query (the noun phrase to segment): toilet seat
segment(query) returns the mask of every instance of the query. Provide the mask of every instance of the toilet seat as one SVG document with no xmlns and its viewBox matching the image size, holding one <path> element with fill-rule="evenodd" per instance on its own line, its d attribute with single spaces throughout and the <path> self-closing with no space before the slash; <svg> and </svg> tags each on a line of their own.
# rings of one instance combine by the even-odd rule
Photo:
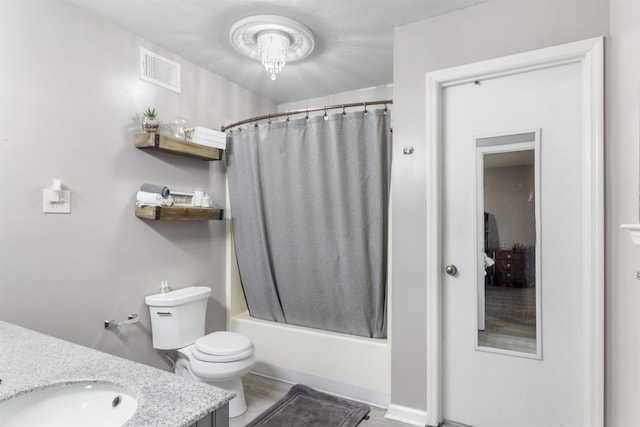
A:
<svg viewBox="0 0 640 427">
<path fill-rule="evenodd" d="M 197 339 L 192 349 L 192 355 L 197 359 L 204 362 L 231 362 L 244 359 L 250 356 L 254 353 L 254 347 L 250 340 L 243 335 L 237 333 L 225 331 L 217 331 Z"/>
</svg>

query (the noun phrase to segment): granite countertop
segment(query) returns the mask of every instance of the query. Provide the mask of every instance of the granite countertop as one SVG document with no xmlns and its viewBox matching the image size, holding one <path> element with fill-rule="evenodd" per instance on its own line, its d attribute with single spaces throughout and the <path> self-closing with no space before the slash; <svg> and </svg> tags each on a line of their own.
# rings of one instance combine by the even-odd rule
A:
<svg viewBox="0 0 640 427">
<path fill-rule="evenodd" d="M 0 320 L 0 401 L 37 389 L 45 388 L 66 383 L 84 382 L 111 383 L 121 387 L 136 397 L 138 401 L 137 410 L 124 426 L 140 427 L 153 426 L 186 427 L 226 404 L 234 395 L 211 385 L 179 377 L 168 372 L 36 332 Z"/>
</svg>

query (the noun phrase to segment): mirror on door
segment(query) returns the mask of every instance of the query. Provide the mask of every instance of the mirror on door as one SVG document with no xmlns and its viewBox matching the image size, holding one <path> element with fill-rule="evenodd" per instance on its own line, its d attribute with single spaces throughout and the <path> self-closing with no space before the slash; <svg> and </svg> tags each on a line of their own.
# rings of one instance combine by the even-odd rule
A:
<svg viewBox="0 0 640 427">
<path fill-rule="evenodd" d="M 479 243 L 477 293 L 477 350 L 489 351 L 537 358 L 541 357 L 540 281 L 539 256 L 540 247 L 539 180 L 539 130 L 523 133 L 476 138 L 477 160 L 478 239 Z"/>
</svg>

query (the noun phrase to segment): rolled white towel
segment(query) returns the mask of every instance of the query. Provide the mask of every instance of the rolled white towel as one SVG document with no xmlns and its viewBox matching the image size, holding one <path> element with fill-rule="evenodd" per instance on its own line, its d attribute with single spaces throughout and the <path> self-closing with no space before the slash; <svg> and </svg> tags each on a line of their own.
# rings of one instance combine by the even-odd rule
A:
<svg viewBox="0 0 640 427">
<path fill-rule="evenodd" d="M 138 205 L 166 206 L 169 206 L 173 204 L 173 199 L 171 196 L 167 197 L 163 197 L 161 194 L 141 191 L 137 191 L 137 197 Z"/>
</svg>

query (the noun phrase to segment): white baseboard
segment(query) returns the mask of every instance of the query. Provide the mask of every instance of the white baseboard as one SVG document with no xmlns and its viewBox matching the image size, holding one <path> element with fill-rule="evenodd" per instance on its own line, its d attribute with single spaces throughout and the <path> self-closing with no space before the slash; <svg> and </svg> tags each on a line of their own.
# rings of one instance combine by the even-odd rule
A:
<svg viewBox="0 0 640 427">
<path fill-rule="evenodd" d="M 401 422 L 412 425 L 424 427 L 427 422 L 427 412 L 420 410 L 395 404 L 389 404 L 384 418 Z"/>
</svg>

